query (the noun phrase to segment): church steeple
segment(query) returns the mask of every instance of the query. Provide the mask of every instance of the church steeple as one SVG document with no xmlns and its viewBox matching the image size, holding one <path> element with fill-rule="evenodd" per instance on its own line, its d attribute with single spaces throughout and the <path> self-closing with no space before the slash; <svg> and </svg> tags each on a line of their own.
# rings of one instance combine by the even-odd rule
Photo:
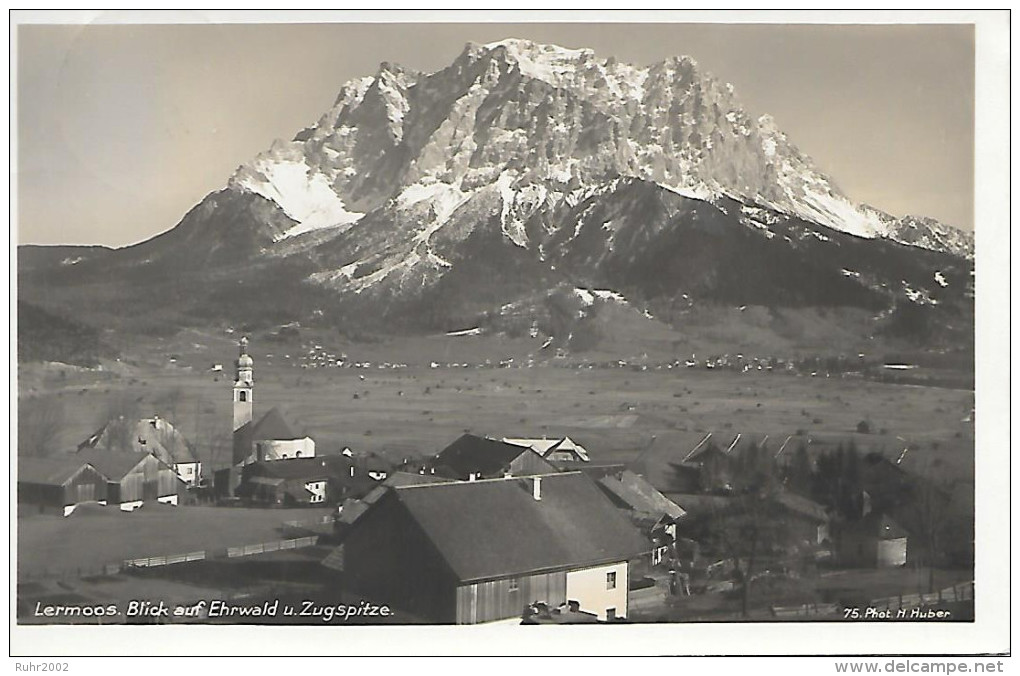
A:
<svg viewBox="0 0 1020 676">
<path fill-rule="evenodd" d="M 233 388 L 233 427 L 235 431 L 253 420 L 253 361 L 247 350 L 248 341 L 247 337 L 242 337 L 239 342 L 239 356 L 235 363 L 235 380 Z"/>
</svg>

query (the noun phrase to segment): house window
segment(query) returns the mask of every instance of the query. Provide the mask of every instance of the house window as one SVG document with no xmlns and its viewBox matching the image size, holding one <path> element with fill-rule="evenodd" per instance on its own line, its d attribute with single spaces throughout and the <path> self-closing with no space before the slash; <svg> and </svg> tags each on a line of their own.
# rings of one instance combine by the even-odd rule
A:
<svg viewBox="0 0 1020 676">
<path fill-rule="evenodd" d="M 617 577 L 617 573 L 614 571 L 606 574 L 606 590 L 612 590 L 616 588 Z"/>
<path fill-rule="evenodd" d="M 243 390 L 242 389 L 239 393 L 239 401 L 242 402 L 246 402 L 247 400 L 247 392 Z"/>
<path fill-rule="evenodd" d="M 519 582 L 518 578 L 510 578 L 508 582 L 508 592 L 515 592 L 519 590 Z"/>
</svg>

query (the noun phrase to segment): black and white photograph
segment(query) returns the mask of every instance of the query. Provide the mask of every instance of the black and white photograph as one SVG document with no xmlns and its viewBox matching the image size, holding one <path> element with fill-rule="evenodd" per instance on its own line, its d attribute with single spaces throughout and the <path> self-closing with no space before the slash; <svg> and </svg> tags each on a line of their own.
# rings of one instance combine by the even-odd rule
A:
<svg viewBox="0 0 1020 676">
<path fill-rule="evenodd" d="M 407 654 L 557 654 L 565 654 L 720 655 L 1009 655 L 1009 12 L 282 12 L 11 12 L 10 433 L 12 655 L 287 655 L 286 641 L 316 636 L 312 654 Z M 875 657 L 879 671 L 919 671 Z"/>
</svg>

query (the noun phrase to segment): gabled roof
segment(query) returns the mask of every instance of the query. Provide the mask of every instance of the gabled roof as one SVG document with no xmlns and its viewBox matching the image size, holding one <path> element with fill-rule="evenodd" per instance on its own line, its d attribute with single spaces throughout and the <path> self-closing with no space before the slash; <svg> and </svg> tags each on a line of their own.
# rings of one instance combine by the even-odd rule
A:
<svg viewBox="0 0 1020 676">
<path fill-rule="evenodd" d="M 394 488 L 386 498 L 397 500 L 425 534 L 460 581 L 472 581 L 522 575 L 538 571 L 569 569 L 627 560 L 644 552 L 649 545 L 641 534 L 588 477 L 578 471 L 536 477 L 499 479 Z M 535 480 L 540 480 L 541 500 L 532 497 Z"/>
<path fill-rule="evenodd" d="M 275 440 L 293 440 L 305 438 L 306 435 L 295 432 L 279 407 L 273 407 L 252 427 L 252 441 Z"/>
<path fill-rule="evenodd" d="M 530 449 L 516 445 L 468 434 L 464 434 L 433 458 L 432 464 L 437 468 L 444 468 L 458 478 L 467 479 L 472 473 L 479 473 L 483 476 L 489 477 L 499 474 L 515 459 L 524 453 L 532 453 Z"/>
<path fill-rule="evenodd" d="M 686 514 L 685 510 L 657 490 L 642 477 L 629 470 L 616 474 L 610 474 L 600 479 L 599 484 L 619 501 L 623 503 L 631 510 L 656 516 L 666 515 L 672 519 L 679 519 Z"/>
<path fill-rule="evenodd" d="M 78 445 L 79 450 L 87 448 L 101 448 L 117 451 L 129 451 L 137 453 L 151 453 L 167 465 L 198 462 L 189 442 L 169 421 L 158 417 L 130 420 L 122 417 L 108 422 Z M 114 427 L 118 428 L 123 433 L 114 433 Z"/>
<path fill-rule="evenodd" d="M 18 482 L 47 485 L 62 485 L 83 467 L 87 463 L 75 454 L 61 454 L 48 457 L 26 456 L 18 456 L 17 467 Z"/>
<path fill-rule="evenodd" d="M 146 461 L 150 457 L 154 458 L 156 462 L 165 467 L 164 463 L 150 453 L 139 453 L 131 451 L 121 451 L 84 448 L 77 453 L 80 462 L 86 462 L 94 467 L 110 481 L 116 482 L 121 480 L 133 469 Z"/>
<path fill-rule="evenodd" d="M 586 462 L 590 460 L 587 450 L 568 437 L 558 438 L 559 439 L 513 438 L 503 438 L 503 442 L 531 449 L 543 457 L 547 456 L 555 452 L 569 452 Z"/>
</svg>

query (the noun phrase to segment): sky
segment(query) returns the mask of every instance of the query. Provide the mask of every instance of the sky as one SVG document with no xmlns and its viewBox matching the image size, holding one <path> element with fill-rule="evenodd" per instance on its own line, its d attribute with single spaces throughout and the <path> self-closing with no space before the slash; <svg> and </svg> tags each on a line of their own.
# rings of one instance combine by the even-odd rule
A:
<svg viewBox="0 0 1020 676">
<path fill-rule="evenodd" d="M 383 60 L 430 73 L 451 63 L 469 41 L 485 43 L 515 36 L 572 48 L 589 47 L 599 55 L 643 66 L 680 53 L 694 57 L 705 70 L 734 85 L 739 100 L 751 115 L 771 114 L 790 139 L 853 200 L 870 204 L 895 215 L 925 215 L 967 230 L 974 229 L 974 29 L 967 25 L 861 25 L 634 23 L 369 23 L 108 25 L 21 25 L 16 27 L 17 243 L 129 245 L 170 229 L 207 194 L 223 187 L 234 170 L 279 139 L 289 139 L 328 110 L 344 81 L 375 73 Z"/>
</svg>

